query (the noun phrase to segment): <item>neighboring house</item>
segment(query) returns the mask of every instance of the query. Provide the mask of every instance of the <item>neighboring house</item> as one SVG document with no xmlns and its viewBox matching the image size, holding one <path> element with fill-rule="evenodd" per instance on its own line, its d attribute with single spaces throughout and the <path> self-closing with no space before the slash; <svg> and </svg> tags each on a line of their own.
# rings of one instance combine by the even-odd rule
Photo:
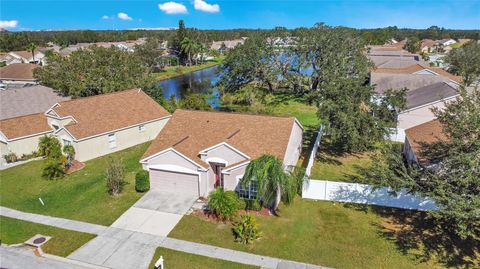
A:
<svg viewBox="0 0 480 269">
<path fill-rule="evenodd" d="M 9 54 L 7 53 L 0 53 L 0 66 L 4 66 L 9 65 L 15 63 L 21 63 L 21 61 L 20 61 Z"/>
<path fill-rule="evenodd" d="M 223 52 L 226 50 L 232 49 L 236 47 L 237 45 L 242 44 L 244 43 L 246 38 L 242 38 L 240 39 L 233 40 L 215 41 L 211 43 L 210 49 L 215 50 L 222 52 Z"/>
<path fill-rule="evenodd" d="M 4 156 L 10 153 L 13 153 L 20 157 L 25 154 L 30 154 L 38 149 L 39 138 L 45 135 L 53 133 L 52 128 L 47 124 L 47 119 L 43 113 L 34 114 L 1 120 L 0 121 L 0 164 L 5 162 Z"/>
<path fill-rule="evenodd" d="M 427 144 L 436 142 L 442 140 L 446 140 L 448 139 L 443 130 L 441 123 L 437 120 L 432 120 L 406 130 L 406 137 L 404 145 L 403 153 L 407 162 L 412 163 L 417 163 L 424 166 L 429 166 L 428 160 L 422 155 L 422 144 L 427 142 Z"/>
<path fill-rule="evenodd" d="M 401 74 L 381 73 L 371 72 L 370 77 L 370 84 L 375 87 L 375 91 L 379 94 L 384 94 L 385 91 L 389 89 L 399 89 L 406 88 L 412 90 L 440 82 L 444 82 L 456 84 L 457 83 L 446 77 L 442 76 L 429 75 L 413 74 Z"/>
<path fill-rule="evenodd" d="M 38 84 L 36 80 L 33 76 L 33 70 L 39 67 L 38 65 L 29 63 L 14 63 L 0 68 L 0 82 L 8 86 L 19 87 L 27 85 L 31 85 Z"/>
<path fill-rule="evenodd" d="M 441 39 L 443 40 L 439 40 L 436 42 L 442 46 L 449 46 L 453 44 L 457 43 L 457 41 L 453 39 Z"/>
<path fill-rule="evenodd" d="M 399 133 L 407 129 L 424 123 L 432 120 L 436 118 L 431 109 L 434 108 L 442 109 L 445 107 L 445 103 L 450 101 L 459 96 L 456 86 L 451 83 L 439 82 L 408 91 L 406 97 L 407 105 L 406 109 L 398 113 L 398 125 Z"/>
<path fill-rule="evenodd" d="M 54 105 L 45 114 L 49 124 L 55 131 L 54 135 L 58 137 L 62 144 L 71 144 L 75 149 L 75 158 L 80 161 L 85 161 L 143 143 L 154 139 L 162 129 L 171 116 L 167 111 L 140 89 L 134 89 L 112 93 L 64 101 Z"/>
<path fill-rule="evenodd" d="M 274 155 L 283 161 L 286 170 L 296 165 L 301 153 L 303 128 L 295 118 L 290 118 L 218 112 L 192 111 L 177 109 L 170 120 L 162 131 L 150 146 L 140 161 L 145 169 L 149 171 L 151 188 L 166 191 L 187 193 L 195 197 L 206 196 L 217 187 L 221 187 L 227 190 L 237 190 L 243 198 L 252 199 L 256 194 L 255 184 L 250 185 L 246 188 L 240 188 L 239 182 L 251 160 L 255 159 L 264 154 Z"/>
<path fill-rule="evenodd" d="M 35 86 L 10 88 L 0 91 L 0 120 L 10 118 L 28 115 L 38 113 L 43 113 L 53 105 L 59 102 L 68 100 L 71 98 L 61 96 L 52 89 L 41 85 L 33 85 Z"/>
<path fill-rule="evenodd" d="M 45 58 L 45 54 L 41 51 L 39 50 L 35 50 L 34 53 L 34 57 L 32 56 L 32 52 L 30 51 L 15 51 L 9 52 L 9 55 L 13 57 L 19 61 L 21 63 L 44 64 L 43 63 L 43 59 Z"/>
<path fill-rule="evenodd" d="M 424 63 L 417 63 L 417 64 L 402 68 L 391 68 L 379 67 L 372 71 L 372 73 L 376 73 L 399 74 L 406 74 L 421 75 L 425 75 L 442 76 L 449 79 L 453 82 L 458 84 L 462 82 L 462 78 L 460 76 L 456 76 L 446 71 L 441 68 L 435 67 L 431 67 Z"/>
<path fill-rule="evenodd" d="M 171 116 L 168 112 L 142 91 L 138 89 L 124 91 L 60 102 L 54 105 L 44 113 L 29 115 L 7 119 L 0 121 L 0 127 L 2 156 L 11 152 L 19 156 L 30 153 L 36 150 L 38 145 L 38 140 L 42 135 L 49 134 L 56 136 L 60 141 L 62 145 L 71 144 L 75 150 L 75 160 L 85 161 L 143 143 L 154 139 L 167 122 Z"/>
<path fill-rule="evenodd" d="M 420 47 L 420 51 L 424 53 L 429 53 L 433 52 L 436 46 L 437 42 L 431 39 L 423 39 L 421 42 Z"/>
</svg>

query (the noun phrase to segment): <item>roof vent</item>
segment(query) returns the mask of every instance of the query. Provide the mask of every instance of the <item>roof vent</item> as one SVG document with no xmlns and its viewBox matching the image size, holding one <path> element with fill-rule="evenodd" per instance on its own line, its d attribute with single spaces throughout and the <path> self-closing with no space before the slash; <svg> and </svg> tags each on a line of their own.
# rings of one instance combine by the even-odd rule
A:
<svg viewBox="0 0 480 269">
<path fill-rule="evenodd" d="M 47 241 L 51 239 L 51 237 L 42 235 L 40 234 L 36 234 L 35 236 L 31 238 L 26 241 L 25 240 L 25 244 L 36 247 L 39 247 L 46 243 Z"/>
</svg>

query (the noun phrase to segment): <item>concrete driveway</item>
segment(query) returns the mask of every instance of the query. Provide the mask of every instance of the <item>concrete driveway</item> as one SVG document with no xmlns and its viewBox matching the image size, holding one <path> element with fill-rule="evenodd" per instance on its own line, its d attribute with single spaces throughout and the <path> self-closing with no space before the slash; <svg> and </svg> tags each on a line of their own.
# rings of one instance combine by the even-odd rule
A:
<svg viewBox="0 0 480 269">
<path fill-rule="evenodd" d="M 149 191 L 138 201 L 112 224 L 112 227 L 149 234 L 161 236 L 167 236 L 170 232 L 191 207 L 197 198 L 190 195 L 157 191 Z"/>
</svg>

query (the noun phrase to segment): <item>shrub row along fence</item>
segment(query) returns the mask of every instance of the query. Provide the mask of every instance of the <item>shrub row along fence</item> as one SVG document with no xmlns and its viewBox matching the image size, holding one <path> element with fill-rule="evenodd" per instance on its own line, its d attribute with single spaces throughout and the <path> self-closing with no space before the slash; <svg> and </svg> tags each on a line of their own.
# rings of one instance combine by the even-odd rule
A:
<svg viewBox="0 0 480 269">
<path fill-rule="evenodd" d="M 375 188 L 371 185 L 365 184 L 340 182 L 321 180 L 309 180 L 304 183 L 302 195 L 302 198 L 310 199 L 357 203 L 393 207 L 407 209 L 412 209 L 426 211 L 436 209 L 436 205 L 432 200 L 409 194 L 404 190 L 398 193 L 396 196 L 391 194 L 391 189 L 385 187 Z"/>
</svg>

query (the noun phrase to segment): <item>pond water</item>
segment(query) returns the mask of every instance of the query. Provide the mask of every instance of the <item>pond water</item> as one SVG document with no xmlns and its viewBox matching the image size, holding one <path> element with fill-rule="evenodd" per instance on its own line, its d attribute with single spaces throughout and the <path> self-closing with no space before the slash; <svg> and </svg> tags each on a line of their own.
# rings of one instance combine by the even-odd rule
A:
<svg viewBox="0 0 480 269">
<path fill-rule="evenodd" d="M 212 98 L 209 102 L 215 107 L 217 107 L 219 98 L 218 92 L 215 88 L 216 83 L 218 82 L 219 78 L 218 70 L 220 69 L 220 65 L 207 68 L 189 73 L 176 77 L 164 80 L 158 82 L 161 87 L 162 87 L 164 96 L 167 99 L 171 98 L 171 96 L 175 94 L 176 98 L 180 99 L 187 94 L 192 93 L 207 93 L 212 89 Z"/>
</svg>

